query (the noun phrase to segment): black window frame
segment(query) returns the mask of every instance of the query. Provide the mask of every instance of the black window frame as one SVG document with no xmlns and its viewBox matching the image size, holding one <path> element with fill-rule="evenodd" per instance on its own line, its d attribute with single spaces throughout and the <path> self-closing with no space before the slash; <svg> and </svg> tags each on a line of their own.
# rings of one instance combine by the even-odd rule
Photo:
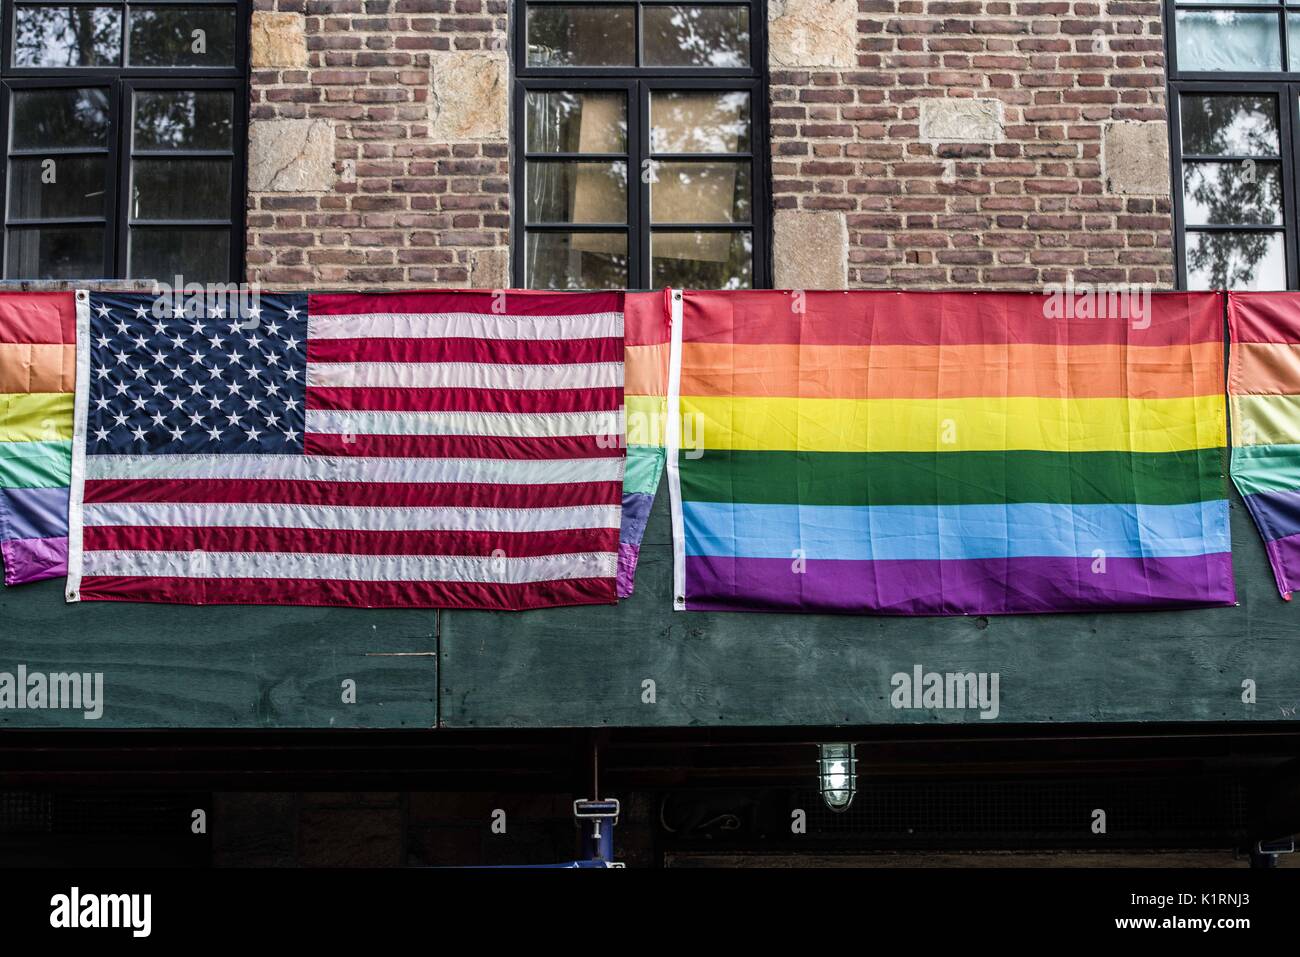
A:
<svg viewBox="0 0 1300 957">
<path fill-rule="evenodd" d="M 1246 94 L 1275 96 L 1278 106 L 1279 163 L 1282 175 L 1281 228 L 1275 225 L 1221 224 L 1191 226 L 1193 232 L 1282 232 L 1284 239 L 1286 289 L 1300 288 L 1300 200 L 1296 188 L 1300 173 L 1300 71 L 1180 71 L 1178 67 L 1176 14 L 1180 11 L 1201 11 L 1228 10 L 1259 13 L 1275 13 L 1279 20 L 1281 65 L 1290 67 L 1288 12 L 1300 15 L 1300 0 L 1269 0 L 1259 3 L 1163 0 L 1169 152 L 1176 285 L 1181 291 L 1188 288 L 1186 253 L 1187 228 L 1184 198 L 1184 162 L 1197 162 L 1202 156 L 1182 153 L 1181 103 L 1183 94 Z M 1226 156 L 1205 157 L 1206 161 L 1229 162 L 1261 158 Z M 1300 44 L 1300 30 L 1295 40 Z"/>
<path fill-rule="evenodd" d="M 247 191 L 247 160 L 252 0 L 47 0 L 5 0 L 0 26 L 0 181 L 0 274 L 8 282 L 34 277 L 6 276 L 11 226 L 8 195 L 9 158 L 14 155 L 87 154 L 90 150 L 41 151 L 11 151 L 11 98 L 14 90 L 69 88 L 98 88 L 108 90 L 110 117 L 106 177 L 106 218 L 18 220 L 18 227 L 105 222 L 103 274 L 66 280 L 127 279 L 130 218 L 129 205 L 133 141 L 132 105 L 137 90 L 230 90 L 233 97 L 231 152 L 218 151 L 232 160 L 230 220 L 147 220 L 148 227 L 175 228 L 221 225 L 230 228 L 230 246 L 226 275 L 212 281 L 239 282 L 245 279 Z M 123 11 L 119 64 L 111 66 L 47 67 L 11 67 L 15 20 L 19 6 L 120 7 Z M 235 7 L 235 61 L 233 66 L 209 67 L 176 66 L 148 67 L 126 66 L 130 30 L 129 8 L 133 6 Z M 176 150 L 167 153 L 176 158 L 198 155 L 204 151 Z M 148 276 L 135 278 L 172 282 L 171 276 Z"/>
<path fill-rule="evenodd" d="M 650 191 L 641 185 L 641 172 L 648 161 L 670 162 L 678 157 L 695 162 L 748 160 L 751 164 L 750 221 L 732 223 L 655 223 L 654 232 L 749 232 L 752 237 L 751 289 L 772 288 L 772 187 L 770 158 L 767 5 L 761 0 L 511 0 L 510 170 L 511 174 L 511 282 L 521 288 L 525 285 L 526 236 L 530 233 L 625 233 L 628 238 L 628 290 L 649 290 L 652 271 L 650 256 Z M 740 68 L 692 67 L 683 66 L 551 67 L 528 66 L 527 23 L 528 6 L 630 6 L 636 9 L 634 24 L 637 59 L 643 54 L 642 7 L 671 6 L 748 6 L 750 31 L 750 66 Z M 589 159 L 628 161 L 628 214 L 624 224 L 525 223 L 526 163 L 531 160 Z M 626 154 L 531 153 L 526 142 L 526 99 L 528 91 L 559 90 L 581 93 L 613 91 L 626 95 L 627 131 Z M 748 92 L 750 107 L 749 151 L 733 153 L 660 154 L 651 152 L 649 103 L 652 91 L 672 90 Z"/>
</svg>

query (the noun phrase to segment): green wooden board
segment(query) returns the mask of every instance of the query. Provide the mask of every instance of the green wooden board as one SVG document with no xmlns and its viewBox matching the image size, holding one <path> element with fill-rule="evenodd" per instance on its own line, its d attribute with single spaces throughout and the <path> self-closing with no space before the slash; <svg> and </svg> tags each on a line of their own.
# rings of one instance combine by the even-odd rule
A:
<svg viewBox="0 0 1300 957">
<path fill-rule="evenodd" d="M 1300 606 L 1280 600 L 1258 536 L 1239 500 L 1233 500 L 1232 528 L 1240 606 L 1233 608 L 1159 612 L 948 618 L 916 618 L 672 612 L 670 534 L 665 486 L 657 498 L 632 599 L 616 607 L 577 608 L 515 614 L 448 612 L 441 615 L 441 722 L 450 727 L 787 725 L 961 723 L 990 724 L 974 710 L 900 710 L 890 706 L 891 676 L 920 664 L 928 672 L 998 672 L 1001 722 L 1293 721 L 1300 701 Z M 1242 703 L 1244 680 L 1256 682 L 1257 703 Z M 654 681 L 655 703 L 643 701 L 646 680 Z"/>
<path fill-rule="evenodd" d="M 0 710 L 0 727 L 239 728 L 406 728 L 435 726 L 466 727 L 734 726 L 988 722 L 974 710 L 898 710 L 889 705 L 890 676 L 919 664 L 926 670 L 999 672 L 1000 722 L 1291 721 L 1300 702 L 1300 608 L 1279 600 L 1258 537 L 1238 501 L 1233 504 L 1233 529 L 1240 607 L 1176 612 L 973 618 L 906 618 L 677 613 L 671 612 L 671 556 L 666 494 L 661 493 L 648 530 L 634 598 L 619 605 L 520 613 L 414 612 L 227 606 L 201 608 L 119 603 L 64 604 L 61 581 L 0 590 L 0 671 L 103 671 L 106 705 L 103 719 L 89 723 L 76 711 Z M 357 704 L 341 702 L 342 681 L 357 682 Z M 1257 682 L 1257 704 L 1241 702 L 1244 679 Z M 645 680 L 655 681 L 655 703 L 643 703 Z"/>
<path fill-rule="evenodd" d="M 20 664 L 32 672 L 102 672 L 104 709 L 99 720 L 86 720 L 81 711 L 0 709 L 0 728 L 399 728 L 432 727 L 436 724 L 437 663 L 434 613 L 290 607 L 197 607 L 104 602 L 64 603 L 62 579 L 0 590 L 0 672 L 15 674 Z M 355 704 L 343 703 L 343 681 L 355 681 Z"/>
</svg>

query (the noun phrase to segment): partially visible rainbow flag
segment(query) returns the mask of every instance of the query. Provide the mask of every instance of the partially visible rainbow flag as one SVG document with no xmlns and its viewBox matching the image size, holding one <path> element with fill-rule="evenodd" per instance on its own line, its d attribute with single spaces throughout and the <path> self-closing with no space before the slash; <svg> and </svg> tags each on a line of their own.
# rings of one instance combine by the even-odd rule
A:
<svg viewBox="0 0 1300 957">
<path fill-rule="evenodd" d="M 1229 326 L 1231 341 L 1228 388 L 1232 419 L 1232 477 L 1264 541 L 1281 595 L 1287 600 L 1300 582 L 1300 296 L 1294 293 L 1233 293 L 1229 293 Z"/>
<path fill-rule="evenodd" d="M 678 609 L 914 614 L 983 614 L 1229 604 L 1235 601 L 1223 460 L 1226 434 L 1223 386 L 1222 293 L 1150 294 L 1145 312 L 1111 318 L 1055 318 L 1049 298 L 1026 293 L 686 292 L 674 335 L 668 411 L 681 413 L 667 450 L 674 503 L 675 605 Z M 1063 314 L 1097 316 L 1096 304 Z"/>
<path fill-rule="evenodd" d="M 0 293 L 0 553 L 3 557 L 5 583 L 9 585 L 36 581 L 66 574 L 67 516 L 75 371 L 75 305 L 73 292 L 51 293 Z"/>
<path fill-rule="evenodd" d="M 665 458 L 663 427 L 666 412 L 669 357 L 669 290 L 649 293 L 628 293 L 625 297 L 625 403 L 627 455 L 623 489 L 623 513 L 619 547 L 617 594 L 621 599 L 633 594 L 635 570 L 649 515 L 664 468 Z"/>
</svg>

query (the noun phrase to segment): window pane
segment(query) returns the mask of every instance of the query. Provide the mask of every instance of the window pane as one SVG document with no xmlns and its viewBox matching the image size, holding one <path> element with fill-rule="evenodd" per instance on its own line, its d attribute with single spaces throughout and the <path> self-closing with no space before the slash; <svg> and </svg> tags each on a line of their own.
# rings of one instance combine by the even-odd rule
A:
<svg viewBox="0 0 1300 957">
<path fill-rule="evenodd" d="M 182 275 L 186 281 L 208 282 L 229 280 L 230 229 L 226 228 L 193 228 L 131 227 L 130 232 L 128 278 L 168 279 Z"/>
<path fill-rule="evenodd" d="M 1186 234 L 1186 257 L 1188 288 L 1194 290 L 1219 289 L 1278 290 L 1286 288 L 1283 233 L 1270 231 L 1248 232 L 1190 232 Z"/>
<path fill-rule="evenodd" d="M 529 6 L 527 16 L 528 66 L 600 66 L 633 65 L 635 61 L 635 8 L 628 6 Z"/>
<path fill-rule="evenodd" d="M 527 288 L 544 289 L 609 289 L 626 288 L 628 281 L 627 238 L 624 232 L 598 233 L 532 233 L 527 234 L 525 256 L 525 280 Z"/>
<path fill-rule="evenodd" d="M 190 219 L 212 219 L 229 220 L 231 215 L 231 161 L 220 159 L 205 160 L 187 159 L 135 159 L 132 164 L 131 215 L 133 219 L 175 220 Z"/>
<path fill-rule="evenodd" d="M 627 139 L 626 96 L 622 93 L 554 91 L 528 91 L 526 99 L 526 147 L 529 152 L 559 152 L 614 153 L 625 152 Z"/>
<path fill-rule="evenodd" d="M 16 90 L 13 94 L 11 150 L 33 149 L 50 150 L 73 148 L 107 148 L 110 116 L 108 90 L 99 88 L 34 90 Z"/>
<path fill-rule="evenodd" d="M 132 5 L 130 11 L 128 61 L 131 65 L 153 67 L 176 66 L 232 66 L 235 61 L 235 8 L 231 6 L 197 6 L 193 7 L 163 6 L 149 7 Z"/>
<path fill-rule="evenodd" d="M 1178 70 L 1186 72 L 1205 71 L 1263 72 L 1281 70 L 1280 24 L 1278 14 L 1222 10 L 1178 10 L 1176 16 Z"/>
<path fill-rule="evenodd" d="M 749 9 L 744 6 L 708 6 L 704 7 L 647 5 L 643 9 L 644 65 L 687 66 L 722 68 L 737 68 L 749 65 Z"/>
<path fill-rule="evenodd" d="M 231 149 L 232 141 L 234 98 L 230 91 L 139 91 L 134 96 L 134 150 L 182 149 L 186 150 Z"/>
<path fill-rule="evenodd" d="M 1185 218 L 1188 225 L 1269 225 L 1282 223 L 1282 198 L 1281 167 L 1279 163 L 1244 161 L 1240 162 L 1195 162 L 1185 164 L 1183 169 Z"/>
<path fill-rule="evenodd" d="M 525 169 L 526 223 L 625 223 L 627 219 L 627 163 L 619 161 L 595 162 L 542 162 L 530 161 Z"/>
<path fill-rule="evenodd" d="M 723 222 L 748 222 L 751 215 L 751 188 L 748 162 L 661 162 L 656 164 L 654 179 L 651 184 L 651 217 L 654 222 L 706 223 Z"/>
<path fill-rule="evenodd" d="M 651 137 L 652 151 L 658 153 L 689 153 L 696 152 L 719 153 L 747 152 L 750 147 L 750 116 L 749 93 L 742 91 L 710 92 L 656 91 L 651 94 Z"/>
<path fill-rule="evenodd" d="M 8 214 L 11 219 L 43 219 L 105 216 L 105 175 L 106 159 L 104 155 L 78 156 L 72 155 L 64 156 L 57 155 L 46 158 L 34 157 L 15 158 L 10 161 L 8 191 L 9 195 Z"/>
<path fill-rule="evenodd" d="M 667 286 L 706 289 L 727 289 L 750 288 L 752 284 L 752 235 L 748 232 L 736 232 L 652 233 L 651 242 L 652 288 Z"/>
<path fill-rule="evenodd" d="M 18 228 L 9 230 L 5 274 L 8 279 L 81 279 L 104 278 L 104 226 L 62 227 Z"/>
<path fill-rule="evenodd" d="M 1279 156 L 1279 143 L 1277 98 L 1269 94 L 1216 95 L 1184 95 L 1181 99 L 1181 131 L 1184 154 Z"/>
<path fill-rule="evenodd" d="M 34 67 L 57 68 L 115 66 L 119 63 L 121 34 L 121 10 L 117 8 L 68 5 L 64 6 L 18 6 L 15 11 L 12 65 L 16 67 Z"/>
</svg>

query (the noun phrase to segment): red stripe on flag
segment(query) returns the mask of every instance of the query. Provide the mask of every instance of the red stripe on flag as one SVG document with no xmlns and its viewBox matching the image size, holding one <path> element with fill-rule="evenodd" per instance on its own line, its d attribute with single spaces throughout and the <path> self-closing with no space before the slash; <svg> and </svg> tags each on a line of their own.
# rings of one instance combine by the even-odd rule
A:
<svg viewBox="0 0 1300 957">
<path fill-rule="evenodd" d="M 84 600 L 145 601 L 192 604 L 283 605 L 378 607 L 431 607 L 512 610 L 569 605 L 616 603 L 615 578 L 589 578 L 515 584 L 455 582 L 380 582 L 344 580 L 159 578 L 153 577 L 89 576 L 82 579 L 79 596 Z"/>
<path fill-rule="evenodd" d="M 131 551 L 289 552 L 367 555 L 456 555 L 492 557 L 495 552 L 510 558 L 594 552 L 616 552 L 620 529 L 567 529 L 543 532 L 411 531 L 336 530 L 266 527 L 92 526 L 84 529 L 84 548 L 88 551 L 124 550 Z"/>
<path fill-rule="evenodd" d="M 164 480 L 136 479 L 132 480 L 94 480 L 84 483 L 84 501 L 88 503 L 239 503 L 373 507 L 442 507 L 538 509 L 590 505 L 613 505 L 621 502 L 622 482 L 585 482 L 548 484 L 349 482 L 273 479 L 202 479 Z"/>
<path fill-rule="evenodd" d="M 310 410 L 347 410 L 417 412 L 442 411 L 504 413 L 616 412 L 623 403 L 623 389 L 617 388 L 508 390 L 504 389 L 442 388 L 386 388 L 376 387 L 338 388 L 310 387 L 306 394 L 306 408 Z"/>
<path fill-rule="evenodd" d="M 0 342 L 32 344 L 76 344 L 76 321 L 74 292 L 63 292 L 12 292 L 0 294 Z"/>
<path fill-rule="evenodd" d="M 310 294 L 309 299 L 309 315 L 431 314 L 464 313 L 509 316 L 563 316 L 623 312 L 623 292 L 563 293 L 515 290 L 500 291 L 407 291 L 388 293 L 360 293 Z"/>
<path fill-rule="evenodd" d="M 1144 313 L 1148 304 L 1140 289 L 1125 287 L 1133 296 L 1113 303 L 1107 295 L 1098 298 L 993 292 L 808 291 L 797 298 L 790 292 L 757 290 L 684 292 L 683 301 L 685 341 L 764 345 L 769 343 L 876 346 L 1034 343 L 1060 346 L 1115 343 L 1145 346 L 1164 346 L 1221 341 L 1224 299 L 1221 292 L 1162 292 L 1149 295 L 1150 315 L 1132 316 L 1133 300 Z M 1076 301 L 1093 306 L 1092 318 L 1054 318 L 1056 307 L 1074 309 Z M 1109 317 L 1096 315 L 1103 308 Z"/>
<path fill-rule="evenodd" d="M 304 449 L 307 454 L 394 457 L 432 457 L 554 460 L 576 458 L 623 457 L 625 452 L 622 435 L 539 437 L 514 437 L 459 435 L 431 436 L 387 435 L 355 435 L 349 436 L 309 432 L 304 438 Z"/>
<path fill-rule="evenodd" d="M 308 356 L 311 363 L 358 362 L 459 362 L 485 364 L 557 365 L 562 364 L 617 362 L 623 359 L 623 339 L 601 338 L 558 340 L 523 340 L 448 338 L 369 338 L 335 339 L 319 338 L 310 340 Z"/>
<path fill-rule="evenodd" d="M 627 345 L 650 345 L 668 343 L 671 337 L 671 291 L 666 288 L 652 292 L 630 292 L 625 294 L 625 314 L 624 318 L 625 340 Z"/>
</svg>

